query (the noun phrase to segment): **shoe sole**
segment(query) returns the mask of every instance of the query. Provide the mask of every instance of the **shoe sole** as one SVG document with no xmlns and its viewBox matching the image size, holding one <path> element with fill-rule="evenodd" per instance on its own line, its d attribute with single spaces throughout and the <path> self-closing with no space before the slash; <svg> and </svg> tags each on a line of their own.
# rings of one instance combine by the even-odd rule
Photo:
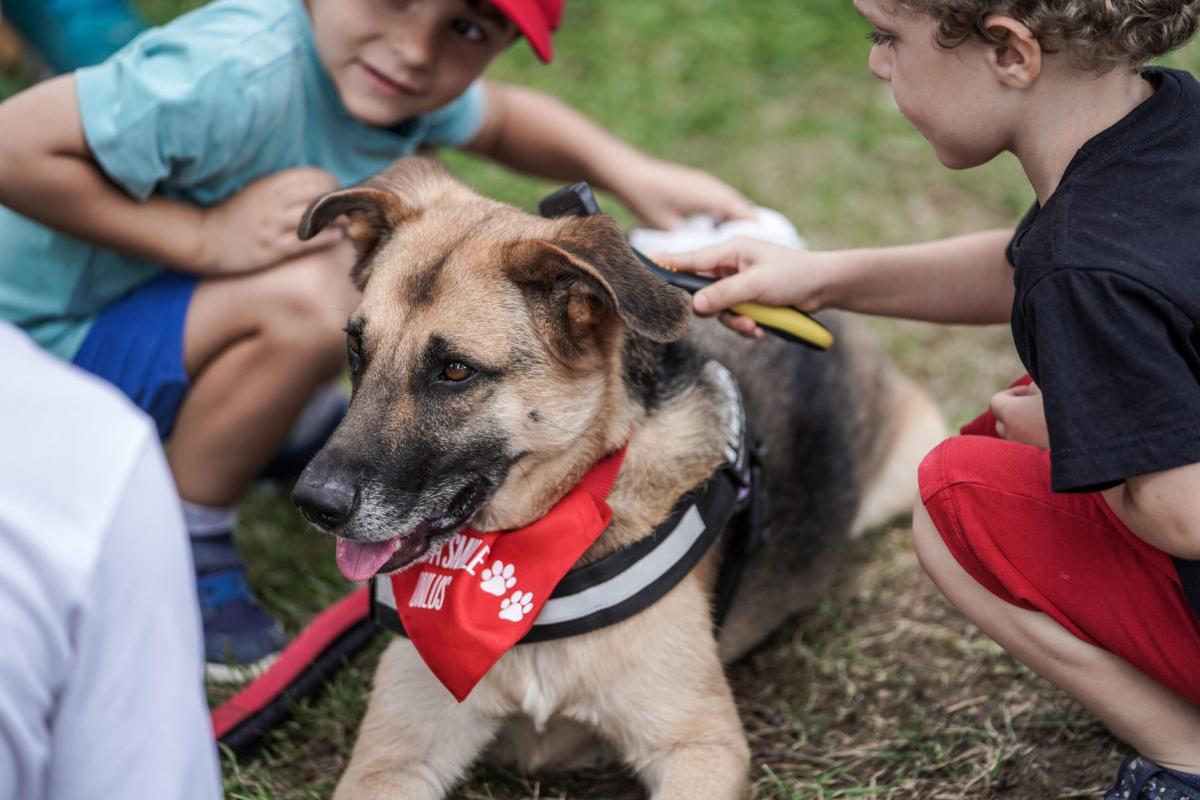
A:
<svg viewBox="0 0 1200 800">
<path fill-rule="evenodd" d="M 233 665 L 210 663 L 205 663 L 205 676 L 208 681 L 220 684 L 239 684 L 246 683 L 259 677 L 278 659 L 280 653 L 274 653 L 252 664 L 240 665 Z"/>
</svg>

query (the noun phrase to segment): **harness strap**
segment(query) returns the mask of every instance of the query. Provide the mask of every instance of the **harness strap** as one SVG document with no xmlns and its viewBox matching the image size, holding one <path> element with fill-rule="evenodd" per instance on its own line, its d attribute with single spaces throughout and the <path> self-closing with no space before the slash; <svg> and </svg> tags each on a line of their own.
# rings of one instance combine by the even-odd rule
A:
<svg viewBox="0 0 1200 800">
<path fill-rule="evenodd" d="M 714 626 L 719 631 L 725 620 L 741 582 L 744 567 L 749 558 L 759 550 L 766 538 L 768 511 L 765 477 L 762 462 L 763 448 L 757 436 L 753 436 L 750 451 L 747 486 L 749 493 L 748 499 L 734 516 L 730 524 L 731 530 L 714 593 Z"/>
<path fill-rule="evenodd" d="M 737 489 L 721 472 L 708 485 L 684 496 L 676 505 L 665 523 L 657 527 L 653 535 L 637 543 L 640 547 L 630 547 L 574 571 L 556 589 L 523 642 L 545 641 L 590 632 L 623 620 L 640 612 L 659 600 L 692 570 L 720 534 L 736 501 Z"/>
</svg>

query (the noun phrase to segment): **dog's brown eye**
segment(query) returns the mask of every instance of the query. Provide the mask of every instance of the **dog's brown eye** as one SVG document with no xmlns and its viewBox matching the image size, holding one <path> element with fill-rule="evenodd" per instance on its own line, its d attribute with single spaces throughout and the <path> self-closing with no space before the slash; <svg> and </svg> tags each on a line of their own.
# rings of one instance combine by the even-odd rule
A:
<svg viewBox="0 0 1200 800">
<path fill-rule="evenodd" d="M 356 377 L 361 372 L 363 364 L 363 344 L 361 336 L 358 332 L 348 328 L 347 333 L 347 360 L 350 371 L 352 377 Z"/>
<path fill-rule="evenodd" d="M 442 379 L 452 382 L 462 382 L 474 375 L 474 370 L 468 366 L 460 362 L 450 362 L 444 369 L 441 375 Z"/>
</svg>

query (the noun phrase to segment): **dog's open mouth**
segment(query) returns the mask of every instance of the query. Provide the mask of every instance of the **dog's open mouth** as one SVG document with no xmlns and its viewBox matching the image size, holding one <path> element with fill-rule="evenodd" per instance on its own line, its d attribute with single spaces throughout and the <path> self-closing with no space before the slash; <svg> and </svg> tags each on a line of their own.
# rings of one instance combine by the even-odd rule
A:
<svg viewBox="0 0 1200 800">
<path fill-rule="evenodd" d="M 378 575 L 397 571 L 411 564 L 422 556 L 433 542 L 455 532 L 471 519 L 487 498 L 487 493 L 481 483 L 473 482 L 458 491 L 437 516 L 419 523 L 407 531 L 381 542 L 363 542 L 338 537 L 336 548 L 336 557 L 339 568 L 345 577 L 352 581 L 365 581 Z"/>
</svg>

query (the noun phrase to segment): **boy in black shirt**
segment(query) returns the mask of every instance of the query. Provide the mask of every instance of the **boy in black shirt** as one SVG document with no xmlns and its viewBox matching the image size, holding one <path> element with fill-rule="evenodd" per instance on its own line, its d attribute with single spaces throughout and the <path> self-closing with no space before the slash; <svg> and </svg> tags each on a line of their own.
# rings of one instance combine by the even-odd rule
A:
<svg viewBox="0 0 1200 800">
<path fill-rule="evenodd" d="M 1010 319 L 1018 352 L 1032 377 L 993 397 L 990 411 L 930 454 L 920 468 L 921 499 L 914 511 L 914 541 L 923 566 L 950 600 L 1009 652 L 1081 701 L 1142 754 L 1124 763 L 1108 800 L 1200 798 L 1200 327 L 1200 84 L 1186 73 L 1140 66 L 1189 40 L 1197 28 L 1197 0 L 1109 0 L 1087 3 L 1035 0 L 854 0 L 858 11 L 875 25 L 869 67 L 890 85 L 898 106 L 951 169 L 972 168 L 1007 150 L 1017 155 L 1039 199 L 1014 235 L 998 230 L 916 246 L 824 253 L 802 253 L 741 239 L 691 254 L 659 257 L 675 267 L 728 276 L 694 298 L 698 313 L 713 314 L 745 301 L 795 305 L 809 312 L 828 307 L 947 323 L 994 323 Z M 762 335 L 751 319 L 726 316 L 727 325 L 747 335 Z"/>
</svg>

